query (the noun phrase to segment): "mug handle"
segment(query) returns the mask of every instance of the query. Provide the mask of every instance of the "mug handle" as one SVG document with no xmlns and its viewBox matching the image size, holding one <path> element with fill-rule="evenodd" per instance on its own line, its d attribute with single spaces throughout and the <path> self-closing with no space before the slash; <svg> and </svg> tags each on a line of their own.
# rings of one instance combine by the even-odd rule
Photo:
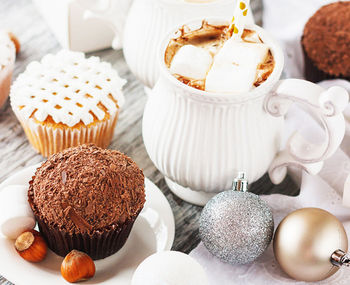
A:
<svg viewBox="0 0 350 285">
<path fill-rule="evenodd" d="M 114 36 L 112 43 L 112 48 L 117 50 L 122 48 L 123 31 L 125 22 L 132 2 L 132 0 L 107 0 L 107 6 L 103 9 L 98 9 L 90 8 L 85 11 L 84 16 L 84 20 L 91 19 L 95 19 L 99 20 L 109 26 L 113 32 Z M 116 16 L 115 11 L 119 11 Z M 118 6 L 118 8 L 113 8 Z"/>
<path fill-rule="evenodd" d="M 307 172 L 314 175 L 318 173 L 323 167 L 323 161 L 331 156 L 339 147 L 343 139 L 345 132 L 345 121 L 343 111 L 347 105 L 349 100 L 349 96 L 346 90 L 341 87 L 332 87 L 326 90 L 316 84 L 300 79 L 286 79 L 278 82 L 266 98 L 264 104 L 265 110 L 271 115 L 276 117 L 285 116 L 289 108 L 293 103 L 297 103 L 306 109 L 312 116 L 316 120 L 321 123 L 325 131 L 326 139 L 320 144 L 315 144 L 308 142 L 298 131 L 294 132 L 288 140 L 285 149 L 279 152 L 273 161 L 269 169 L 269 174 L 271 181 L 275 184 L 281 183 L 287 174 L 287 166 L 295 166 L 303 169 Z"/>
</svg>

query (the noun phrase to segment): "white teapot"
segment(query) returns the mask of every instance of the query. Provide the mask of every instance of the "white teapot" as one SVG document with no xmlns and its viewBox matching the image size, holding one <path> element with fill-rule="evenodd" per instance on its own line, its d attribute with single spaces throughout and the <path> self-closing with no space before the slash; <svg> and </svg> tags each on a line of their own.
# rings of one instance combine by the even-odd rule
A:
<svg viewBox="0 0 350 285">
<path fill-rule="evenodd" d="M 86 20 L 94 20 L 106 24 L 104 25 L 110 28 L 104 30 L 111 30 L 113 35 L 112 40 L 108 43 L 115 49 L 121 49 L 122 47 L 123 31 L 128 13 L 133 0 L 77 0 L 81 7 L 85 7 L 84 18 Z"/>
<path fill-rule="evenodd" d="M 272 73 L 264 83 L 249 92 L 232 94 L 202 91 L 183 84 L 172 75 L 164 62 L 164 53 L 170 39 L 176 37 L 178 28 L 166 36 L 157 55 L 160 69 L 160 77 L 148 97 L 143 116 L 143 138 L 146 149 L 152 161 L 164 176 L 170 189 L 181 198 L 191 203 L 203 206 L 215 193 L 232 188 L 232 174 L 242 171 L 246 171 L 250 183 L 259 179 L 268 171 L 273 183 L 278 184 L 284 179 L 289 165 L 300 167 L 312 174 L 317 174 L 323 166 L 323 161 L 332 155 L 340 145 L 345 133 L 345 121 L 342 113 L 348 102 L 348 93 L 342 87 L 332 87 L 327 90 L 308 81 L 297 79 L 279 80 L 284 66 L 284 59 L 281 47 L 261 28 L 255 25 L 248 25 L 247 28 L 256 31 L 264 43 L 269 46 L 275 61 L 275 66 Z M 325 130 L 326 140 L 317 145 L 309 142 L 298 133 L 292 134 L 285 149 L 281 151 L 281 139 L 284 128 L 284 116 L 293 102 L 303 106 L 316 118 L 320 121 Z M 213 24 L 225 24 L 224 18 L 209 20 Z M 201 27 L 199 19 L 188 24 L 189 27 Z"/>
</svg>

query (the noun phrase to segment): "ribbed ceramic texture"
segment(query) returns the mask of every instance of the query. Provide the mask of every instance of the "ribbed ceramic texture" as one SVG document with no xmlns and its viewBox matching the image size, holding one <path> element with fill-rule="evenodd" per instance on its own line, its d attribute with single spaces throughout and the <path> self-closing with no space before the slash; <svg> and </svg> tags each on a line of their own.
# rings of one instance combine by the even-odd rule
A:
<svg viewBox="0 0 350 285">
<path fill-rule="evenodd" d="M 200 4 L 195 5 L 186 3 L 178 3 L 181 1 L 159 0 L 134 0 L 127 19 L 124 32 L 124 39 L 123 39 L 125 59 L 131 70 L 146 86 L 152 88 L 159 76 L 158 60 L 159 46 L 165 34 L 177 25 L 192 19 L 216 16 L 229 20 L 232 16 L 235 5 L 235 0 L 229 1 L 220 1 L 214 5 Z"/>
<path fill-rule="evenodd" d="M 119 111 L 109 119 L 104 121 L 99 122 L 91 126 L 84 126 L 80 128 L 62 128 L 47 126 L 37 123 L 32 118 L 27 121 L 20 121 L 28 139 L 34 148 L 44 156 L 47 157 L 64 149 L 86 143 L 93 143 L 102 148 L 107 148 L 113 136 L 115 126 L 117 122 Z"/>
<path fill-rule="evenodd" d="M 280 148 L 281 135 L 283 126 L 283 118 L 275 118 L 264 111 L 263 105 L 264 95 L 241 103 L 209 97 L 192 96 L 189 91 L 168 82 L 168 78 L 163 77 L 158 81 L 149 98 L 145 108 L 143 120 L 143 136 L 145 145 L 150 158 L 162 174 L 181 185 L 198 191 L 215 192 L 231 188 L 234 175 L 239 171 L 245 171 L 248 175 L 248 181 L 253 182 L 260 178 L 266 171 Z"/>
</svg>

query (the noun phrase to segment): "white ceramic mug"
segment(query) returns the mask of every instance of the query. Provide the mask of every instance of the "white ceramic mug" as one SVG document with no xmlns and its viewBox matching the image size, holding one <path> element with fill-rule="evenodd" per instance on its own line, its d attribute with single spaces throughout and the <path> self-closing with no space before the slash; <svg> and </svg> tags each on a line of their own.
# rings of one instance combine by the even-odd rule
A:
<svg viewBox="0 0 350 285">
<path fill-rule="evenodd" d="M 148 87 L 152 88 L 158 79 L 159 73 L 159 68 L 157 63 L 158 53 L 161 41 L 167 33 L 174 27 L 185 21 L 195 18 L 202 18 L 212 16 L 219 16 L 228 20 L 232 18 L 236 0 L 203 0 L 203 2 L 188 2 L 184 0 L 133 0 L 131 7 L 128 14 L 123 32 L 121 32 L 122 26 L 113 20 L 113 15 L 100 13 L 99 15 L 101 19 L 109 21 L 113 25 L 116 36 L 114 43 L 118 44 L 122 33 L 123 43 L 123 49 L 126 61 L 131 70 L 142 83 Z M 249 20 L 253 23 L 252 13 L 249 8 Z M 129 0 L 108 0 L 111 1 L 131 1 Z M 114 45 L 114 47 L 119 47 L 119 45 Z"/>
<path fill-rule="evenodd" d="M 273 72 L 263 84 L 247 93 L 223 94 L 198 90 L 183 84 L 171 75 L 164 62 L 164 51 L 170 39 L 176 37 L 177 29 L 165 37 L 158 58 L 160 65 L 160 76 L 146 103 L 143 119 L 143 138 L 148 154 L 155 165 L 164 176 L 170 189 L 181 198 L 191 203 L 203 205 L 216 193 L 231 188 L 233 175 L 239 171 L 246 171 L 250 183 L 256 181 L 268 171 L 272 182 L 278 184 L 284 179 L 289 165 L 301 167 L 310 173 L 317 174 L 323 166 L 323 161 L 333 154 L 342 141 L 345 130 L 345 124 L 342 112 L 348 101 L 348 94 L 342 87 L 334 87 L 327 90 L 307 81 L 296 79 L 288 79 L 279 81 L 284 63 L 283 53 L 280 46 L 261 28 L 255 25 L 248 25 L 247 28 L 257 31 L 262 41 L 269 46 L 276 62 Z M 281 151 L 281 137 L 284 126 L 284 116 L 292 103 L 300 103 L 316 118 L 320 121 L 325 130 L 326 140 L 319 145 L 315 145 L 307 141 L 298 133 L 292 134 L 285 149 Z M 187 25 L 193 29 L 199 28 L 201 21 L 193 21 Z M 212 19 L 208 22 L 216 24 L 224 24 L 223 19 Z"/>
</svg>

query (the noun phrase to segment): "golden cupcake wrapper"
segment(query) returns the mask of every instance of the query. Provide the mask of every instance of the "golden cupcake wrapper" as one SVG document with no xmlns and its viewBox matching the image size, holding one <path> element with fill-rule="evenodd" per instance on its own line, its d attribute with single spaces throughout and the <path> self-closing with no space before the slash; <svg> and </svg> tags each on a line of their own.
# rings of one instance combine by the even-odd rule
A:
<svg viewBox="0 0 350 285">
<path fill-rule="evenodd" d="M 103 148 L 107 148 L 111 141 L 118 118 L 119 110 L 107 120 L 99 122 L 90 126 L 84 126 L 80 128 L 63 128 L 47 126 L 36 122 L 33 118 L 26 121 L 19 119 L 28 139 L 34 148 L 44 156 L 46 157 L 70 147 L 76 146 L 87 143 L 93 143 L 98 146 Z"/>
</svg>

